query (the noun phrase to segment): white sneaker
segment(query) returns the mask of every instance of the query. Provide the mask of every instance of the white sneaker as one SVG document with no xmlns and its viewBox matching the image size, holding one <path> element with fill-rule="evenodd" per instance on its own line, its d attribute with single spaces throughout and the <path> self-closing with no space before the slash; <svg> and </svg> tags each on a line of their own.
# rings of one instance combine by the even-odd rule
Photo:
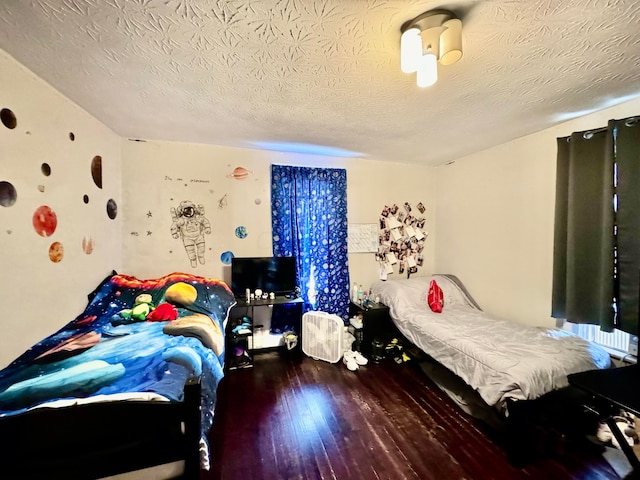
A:
<svg viewBox="0 0 640 480">
<path fill-rule="evenodd" d="M 352 351 L 351 353 L 356 363 L 361 366 L 365 365 L 368 363 L 368 359 L 362 355 L 359 351 Z"/>
<path fill-rule="evenodd" d="M 346 351 L 343 356 L 343 361 L 347 368 L 351 371 L 356 371 L 358 368 L 358 364 L 354 356 L 353 355 L 354 352 L 350 351 Z"/>
</svg>

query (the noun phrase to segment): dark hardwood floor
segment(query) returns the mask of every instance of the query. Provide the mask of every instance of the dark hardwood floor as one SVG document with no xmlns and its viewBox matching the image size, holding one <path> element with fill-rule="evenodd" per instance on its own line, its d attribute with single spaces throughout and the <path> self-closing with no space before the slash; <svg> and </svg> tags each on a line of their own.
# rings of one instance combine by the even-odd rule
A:
<svg viewBox="0 0 640 480">
<path fill-rule="evenodd" d="M 362 367 L 356 372 L 349 371 L 342 363 L 332 364 L 303 356 L 297 359 L 288 358 L 280 352 L 257 354 L 254 368 L 227 373 L 219 386 L 215 420 L 209 436 L 211 447 L 211 470 L 202 474 L 202 480 L 261 479 L 393 479 L 447 480 L 453 479 L 619 479 L 618 475 L 603 458 L 599 448 L 588 443 L 567 447 L 563 453 L 538 459 L 521 470 L 509 465 L 504 445 L 480 422 L 467 415 L 431 382 L 413 362 L 398 365 L 390 361 Z"/>
</svg>

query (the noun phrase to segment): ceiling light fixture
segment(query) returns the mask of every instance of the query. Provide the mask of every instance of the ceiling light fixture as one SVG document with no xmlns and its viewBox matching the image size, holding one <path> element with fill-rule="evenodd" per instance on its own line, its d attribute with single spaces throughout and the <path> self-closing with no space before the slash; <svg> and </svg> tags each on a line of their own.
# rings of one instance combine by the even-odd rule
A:
<svg viewBox="0 0 640 480">
<path fill-rule="evenodd" d="M 436 9 L 422 14 L 404 24 L 401 29 L 401 70 L 406 73 L 417 73 L 417 84 L 421 87 L 427 87 L 433 85 L 437 80 L 437 64 L 448 65 L 455 63 L 462 57 L 462 23 L 452 12 L 442 9 Z"/>
</svg>

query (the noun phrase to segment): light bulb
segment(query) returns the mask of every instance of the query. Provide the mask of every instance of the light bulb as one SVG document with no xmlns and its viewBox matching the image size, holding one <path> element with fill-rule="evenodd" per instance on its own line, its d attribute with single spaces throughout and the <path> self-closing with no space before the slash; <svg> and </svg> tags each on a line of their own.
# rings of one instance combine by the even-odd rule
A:
<svg viewBox="0 0 640 480">
<path fill-rule="evenodd" d="M 417 72 L 417 85 L 420 87 L 429 87 L 436 83 L 437 79 L 437 59 L 435 54 L 429 52 L 421 57 L 418 63 Z"/>
<path fill-rule="evenodd" d="M 410 28 L 403 33 L 401 37 L 401 70 L 405 73 L 412 73 L 417 71 L 417 67 L 419 60 L 422 55 L 422 42 L 419 29 L 415 28 Z"/>
<path fill-rule="evenodd" d="M 462 56 L 462 36 L 461 31 L 462 25 L 460 19 L 450 19 L 444 23 L 445 30 L 442 33 L 440 37 L 440 63 L 443 65 L 449 65 L 458 61 Z"/>
</svg>

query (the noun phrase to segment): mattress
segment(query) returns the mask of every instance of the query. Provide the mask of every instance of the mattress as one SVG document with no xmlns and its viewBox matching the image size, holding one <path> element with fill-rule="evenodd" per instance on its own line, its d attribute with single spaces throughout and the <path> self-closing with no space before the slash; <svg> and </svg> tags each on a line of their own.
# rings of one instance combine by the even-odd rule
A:
<svg viewBox="0 0 640 480">
<path fill-rule="evenodd" d="M 533 400 L 551 391 L 567 386 L 567 374 L 588 370 L 610 367 L 610 357 L 604 349 L 570 332 L 555 328 L 536 327 L 494 317 L 482 311 L 457 278 L 450 275 L 434 275 L 426 277 L 414 277 L 409 279 L 380 281 L 372 286 L 372 293 L 390 308 L 390 315 L 401 333 L 424 352 L 457 375 L 475 390 L 487 404 L 504 411 L 507 399 L 520 400 Z M 435 280 L 444 293 L 444 307 L 441 313 L 433 313 L 427 303 L 427 294 L 431 280 Z"/>
</svg>

